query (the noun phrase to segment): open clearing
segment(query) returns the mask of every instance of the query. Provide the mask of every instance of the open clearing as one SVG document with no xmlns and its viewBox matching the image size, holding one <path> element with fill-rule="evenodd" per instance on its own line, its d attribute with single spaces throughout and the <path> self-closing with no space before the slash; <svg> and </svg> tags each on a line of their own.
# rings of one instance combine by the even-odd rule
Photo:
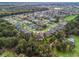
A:
<svg viewBox="0 0 79 59">
<path fill-rule="evenodd" d="M 65 17 L 66 22 L 67 21 L 71 21 L 75 19 L 73 18 L 75 18 L 79 15 L 72 15 Z"/>
</svg>

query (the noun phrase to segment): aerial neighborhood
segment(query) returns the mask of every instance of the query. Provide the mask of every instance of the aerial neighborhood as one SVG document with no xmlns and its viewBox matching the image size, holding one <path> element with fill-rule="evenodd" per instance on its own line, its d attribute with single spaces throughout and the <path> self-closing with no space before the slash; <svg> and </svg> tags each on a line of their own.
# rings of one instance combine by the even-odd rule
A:
<svg viewBox="0 0 79 59">
<path fill-rule="evenodd" d="M 67 3 L 61 2 L 57 3 L 49 2 L 40 3 L 34 2 L 27 2 L 29 3 L 24 2 L 8 3 L 10 2 L 6 3 L 1 3 L 0 6 L 0 56 L 14 56 L 27 57 L 25 56 L 31 57 L 35 57 L 33 56 L 40 57 L 53 57 L 68 56 L 79 56 L 79 51 L 78 53 L 79 45 L 78 47 L 79 39 L 79 8 L 79 3 Z"/>
</svg>

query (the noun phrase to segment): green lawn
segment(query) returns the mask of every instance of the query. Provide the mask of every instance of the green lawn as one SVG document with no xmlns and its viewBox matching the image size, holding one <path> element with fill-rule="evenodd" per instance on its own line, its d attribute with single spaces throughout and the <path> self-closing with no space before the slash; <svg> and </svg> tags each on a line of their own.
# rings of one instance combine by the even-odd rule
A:
<svg viewBox="0 0 79 59">
<path fill-rule="evenodd" d="M 71 52 L 57 52 L 57 55 L 61 57 L 63 56 L 64 57 L 75 57 L 79 56 L 79 36 L 74 36 L 75 42 L 75 47 L 73 51 Z"/>
<path fill-rule="evenodd" d="M 77 18 L 77 15 L 72 15 L 65 17 L 66 22 L 67 21 L 71 21 L 75 19 L 76 16 Z"/>
<path fill-rule="evenodd" d="M 13 57 L 17 56 L 16 53 L 10 50 L 5 49 L 5 50 L 0 56 L 3 57 Z"/>
</svg>

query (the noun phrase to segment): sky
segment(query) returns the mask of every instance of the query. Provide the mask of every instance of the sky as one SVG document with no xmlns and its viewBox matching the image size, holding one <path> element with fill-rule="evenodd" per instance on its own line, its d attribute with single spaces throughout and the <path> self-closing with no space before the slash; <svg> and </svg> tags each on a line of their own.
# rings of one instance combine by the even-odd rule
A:
<svg viewBox="0 0 79 59">
<path fill-rule="evenodd" d="M 79 2 L 79 0 L 0 0 L 0 2 Z"/>
</svg>

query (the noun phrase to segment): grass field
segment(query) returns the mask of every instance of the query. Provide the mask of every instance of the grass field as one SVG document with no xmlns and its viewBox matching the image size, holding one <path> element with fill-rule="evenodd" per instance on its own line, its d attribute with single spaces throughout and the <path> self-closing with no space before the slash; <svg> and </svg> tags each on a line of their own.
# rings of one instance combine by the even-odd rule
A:
<svg viewBox="0 0 79 59">
<path fill-rule="evenodd" d="M 66 22 L 67 21 L 71 21 L 75 19 L 76 16 L 77 18 L 77 15 L 72 15 L 65 17 Z"/>
<path fill-rule="evenodd" d="M 1 56 L 4 57 L 11 57 L 16 56 L 16 53 L 10 50 L 5 49 L 5 50 L 2 54 Z"/>
</svg>

